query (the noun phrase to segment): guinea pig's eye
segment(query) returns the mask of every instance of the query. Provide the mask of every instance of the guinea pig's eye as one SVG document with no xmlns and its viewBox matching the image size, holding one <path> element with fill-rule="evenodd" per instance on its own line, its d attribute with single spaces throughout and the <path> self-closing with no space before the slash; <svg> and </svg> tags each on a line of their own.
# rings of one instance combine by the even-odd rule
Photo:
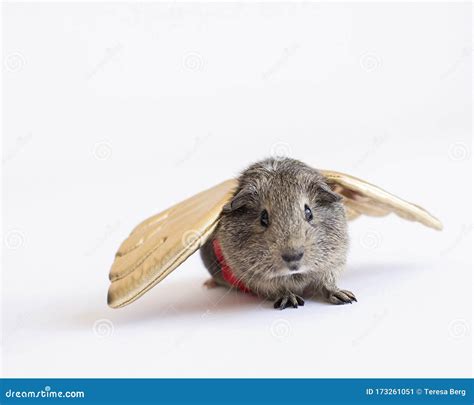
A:
<svg viewBox="0 0 474 405">
<path fill-rule="evenodd" d="M 312 220 L 313 218 L 313 214 L 311 210 L 308 205 L 305 205 L 305 217 L 308 222 Z"/>
<path fill-rule="evenodd" d="M 269 225 L 269 216 L 267 210 L 263 210 L 260 215 L 260 222 L 263 227 L 268 227 Z"/>
</svg>

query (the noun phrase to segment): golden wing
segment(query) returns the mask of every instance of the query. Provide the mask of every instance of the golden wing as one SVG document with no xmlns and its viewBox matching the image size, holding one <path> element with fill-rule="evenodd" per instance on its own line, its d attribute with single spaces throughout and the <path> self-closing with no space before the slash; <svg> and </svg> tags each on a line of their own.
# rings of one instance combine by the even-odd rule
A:
<svg viewBox="0 0 474 405">
<path fill-rule="evenodd" d="M 362 214 L 372 216 L 384 216 L 393 213 L 407 220 L 419 222 L 431 228 L 438 230 L 442 230 L 442 225 L 440 221 L 425 210 L 417 205 L 410 203 L 383 190 L 378 187 L 352 176 L 334 171 L 320 170 L 333 190 L 344 197 L 343 201 L 345 205 L 348 218 L 350 220 L 355 218 Z"/>
<path fill-rule="evenodd" d="M 228 180 L 210 189 L 204 191 L 144 221 L 138 225 L 121 245 L 117 253 L 109 275 L 111 283 L 108 293 L 108 305 L 114 308 L 122 307 L 134 301 L 162 280 L 183 262 L 202 245 L 215 228 L 219 216 L 223 207 L 232 197 L 237 185 L 237 180 Z"/>
</svg>

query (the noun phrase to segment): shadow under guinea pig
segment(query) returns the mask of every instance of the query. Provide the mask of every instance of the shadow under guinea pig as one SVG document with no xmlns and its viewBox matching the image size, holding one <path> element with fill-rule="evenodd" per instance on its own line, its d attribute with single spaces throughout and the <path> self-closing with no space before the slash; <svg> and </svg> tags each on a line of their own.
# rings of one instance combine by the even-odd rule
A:
<svg viewBox="0 0 474 405">
<path fill-rule="evenodd" d="M 158 324 L 189 316 L 204 317 L 210 314 L 229 313 L 234 313 L 259 309 L 267 311 L 274 311 L 272 302 L 251 294 L 220 287 L 209 289 L 202 285 L 206 277 L 197 277 L 174 280 L 172 276 L 165 280 L 131 305 L 118 309 L 109 309 L 103 297 L 103 305 L 98 306 L 96 301 L 90 301 L 87 305 L 90 309 L 82 310 L 74 316 L 68 318 L 66 322 L 73 326 L 81 328 L 88 327 L 98 319 L 110 319 L 116 326 L 152 321 Z M 342 288 L 353 288 L 356 295 L 364 296 L 364 290 L 374 288 L 382 276 L 389 284 L 398 280 L 402 277 L 420 270 L 420 265 L 411 263 L 368 263 L 351 266 L 344 272 L 339 283 Z M 307 302 L 329 305 L 320 294 L 304 294 Z"/>
<path fill-rule="evenodd" d="M 194 315 L 204 317 L 211 313 L 228 313 L 254 310 L 261 305 L 266 305 L 270 308 L 272 304 L 254 295 L 219 287 L 209 289 L 203 285 L 206 278 L 192 278 L 173 280 L 171 276 L 151 290 L 138 300 L 127 306 L 117 309 L 112 309 L 107 306 L 104 296 L 103 305 L 98 306 L 96 301 L 89 301 L 88 309 L 82 310 L 74 316 L 70 316 L 66 321 L 80 327 L 89 327 L 96 319 L 109 319 L 116 325 L 138 323 L 149 320 L 157 322 Z"/>
</svg>

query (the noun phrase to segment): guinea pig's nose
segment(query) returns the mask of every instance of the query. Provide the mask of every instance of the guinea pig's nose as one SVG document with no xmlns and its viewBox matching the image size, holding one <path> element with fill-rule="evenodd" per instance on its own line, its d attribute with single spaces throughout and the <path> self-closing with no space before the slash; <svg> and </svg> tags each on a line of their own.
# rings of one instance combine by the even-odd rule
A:
<svg viewBox="0 0 474 405">
<path fill-rule="evenodd" d="M 304 252 L 302 251 L 298 252 L 288 252 L 281 255 L 282 259 L 286 262 L 296 262 L 300 260 L 303 256 Z"/>
</svg>

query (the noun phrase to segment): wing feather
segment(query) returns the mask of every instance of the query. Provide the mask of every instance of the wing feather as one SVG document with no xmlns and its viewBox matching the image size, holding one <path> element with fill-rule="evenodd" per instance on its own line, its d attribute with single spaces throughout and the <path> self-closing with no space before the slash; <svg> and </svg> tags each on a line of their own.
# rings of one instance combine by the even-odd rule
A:
<svg viewBox="0 0 474 405">
<path fill-rule="evenodd" d="M 183 262 L 203 244 L 214 229 L 223 206 L 232 198 L 234 191 L 237 186 L 237 180 L 232 179 L 222 183 L 210 189 L 204 191 L 158 214 L 149 218 L 138 225 L 121 245 L 117 253 L 109 275 L 111 282 L 108 294 L 108 305 L 114 308 L 122 307 L 134 301 L 162 280 Z"/>
<path fill-rule="evenodd" d="M 442 230 L 442 225 L 440 221 L 423 208 L 415 204 L 406 201 L 380 188 L 365 181 L 343 173 L 326 170 L 320 170 L 320 171 L 334 190 L 343 196 L 349 219 L 353 219 L 359 215 L 378 216 L 384 216 L 393 213 L 407 220 L 419 222 L 431 228 L 438 230 Z"/>
</svg>

